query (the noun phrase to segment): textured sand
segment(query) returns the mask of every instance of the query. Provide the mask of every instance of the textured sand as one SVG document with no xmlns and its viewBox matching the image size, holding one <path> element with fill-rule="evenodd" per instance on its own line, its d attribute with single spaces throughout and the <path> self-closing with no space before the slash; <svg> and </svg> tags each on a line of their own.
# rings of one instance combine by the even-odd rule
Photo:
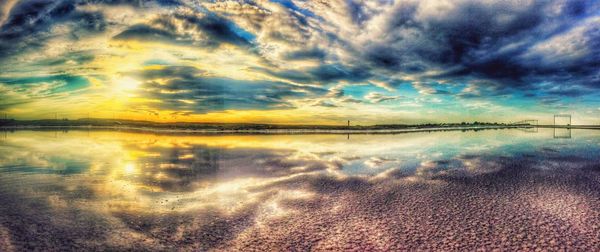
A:
<svg viewBox="0 0 600 252">
<path fill-rule="evenodd" d="M 266 207 L 265 201 L 245 206 L 242 210 L 227 214 L 216 211 L 191 212 L 156 215 L 149 214 L 113 213 L 118 223 L 74 209 L 59 214 L 43 204 L 2 196 L 3 214 L 0 230 L 0 245 L 6 250 L 85 250 L 92 249 L 127 250 L 175 250 L 278 251 L 338 250 L 353 251 L 422 250 L 556 250 L 600 251 L 600 170 L 597 162 L 579 162 L 575 169 L 569 160 L 561 160 L 554 169 L 540 169 L 540 162 L 535 159 L 524 157 L 518 160 L 511 158 L 495 159 L 496 171 L 475 175 L 447 172 L 421 177 L 396 172 L 380 179 L 354 178 L 339 179 L 325 176 L 301 176 L 269 187 L 279 190 L 298 189 L 312 192 L 313 196 L 279 201 L 276 207 Z"/>
</svg>

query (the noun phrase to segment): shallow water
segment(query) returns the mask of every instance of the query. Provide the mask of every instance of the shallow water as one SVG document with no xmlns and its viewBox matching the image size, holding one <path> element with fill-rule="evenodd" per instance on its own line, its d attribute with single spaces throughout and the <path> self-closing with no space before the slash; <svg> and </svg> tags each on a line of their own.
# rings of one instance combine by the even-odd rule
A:
<svg viewBox="0 0 600 252">
<path fill-rule="evenodd" d="M 501 130 L 428 132 L 388 135 L 176 135 L 110 131 L 0 131 L 0 250 L 40 249 L 45 250 L 75 250 L 79 249 L 138 250 L 241 250 L 250 249 L 291 250 L 358 249 L 362 250 L 503 248 L 507 249 L 554 248 L 600 249 L 600 131 L 556 129 L 507 129 Z"/>
</svg>

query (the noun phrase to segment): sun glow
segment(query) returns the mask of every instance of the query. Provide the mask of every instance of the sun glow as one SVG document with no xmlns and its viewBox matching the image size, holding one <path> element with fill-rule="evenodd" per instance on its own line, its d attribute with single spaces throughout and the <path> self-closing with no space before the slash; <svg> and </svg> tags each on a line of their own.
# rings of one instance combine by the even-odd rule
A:
<svg viewBox="0 0 600 252">
<path fill-rule="evenodd" d="M 123 92 L 130 92 L 135 90 L 139 88 L 141 84 L 141 82 L 133 78 L 129 77 L 120 77 L 115 80 L 114 83 L 115 84 L 114 89 L 118 92 L 122 93 Z"/>
<path fill-rule="evenodd" d="M 123 169 L 125 174 L 129 175 L 135 173 L 136 169 L 135 164 L 133 163 L 129 163 L 125 164 L 125 165 Z"/>
</svg>

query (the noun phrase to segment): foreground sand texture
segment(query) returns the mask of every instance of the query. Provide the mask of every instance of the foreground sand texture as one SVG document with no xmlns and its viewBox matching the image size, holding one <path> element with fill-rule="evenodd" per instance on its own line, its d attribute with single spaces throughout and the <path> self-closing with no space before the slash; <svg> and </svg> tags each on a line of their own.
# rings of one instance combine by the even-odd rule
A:
<svg viewBox="0 0 600 252">
<path fill-rule="evenodd" d="M 397 136 L 363 136 L 349 140 L 336 136 L 284 137 L 280 136 L 236 137 L 147 136 L 135 134 L 74 132 L 55 138 L 47 132 L 16 133 L 3 141 L 0 151 L 12 158 L 3 158 L 0 170 L 0 247 L 2 251 L 38 250 L 51 251 L 81 250 L 288 251 L 375 251 L 422 250 L 451 251 L 495 250 L 596 251 L 600 249 L 600 131 L 573 131 L 574 139 L 553 139 L 550 132 L 542 131 L 532 135 L 513 130 L 469 133 L 446 132 Z M 63 149 L 29 146 L 28 138 L 37 144 L 60 145 Z M 102 149 L 114 150 L 100 153 Z"/>
</svg>

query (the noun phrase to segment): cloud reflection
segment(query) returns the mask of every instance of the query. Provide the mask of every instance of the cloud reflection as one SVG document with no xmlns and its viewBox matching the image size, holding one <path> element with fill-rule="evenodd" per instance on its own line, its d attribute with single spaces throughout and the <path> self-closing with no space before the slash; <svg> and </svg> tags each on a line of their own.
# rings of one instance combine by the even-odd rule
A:
<svg viewBox="0 0 600 252">
<path fill-rule="evenodd" d="M 600 137 L 593 131 L 576 132 L 584 137 L 562 141 L 553 139 L 552 132 L 543 131 L 533 135 L 516 130 L 499 131 L 414 133 L 395 135 L 358 135 L 348 139 L 341 135 L 241 135 L 237 136 L 167 135 L 122 132 L 86 131 L 55 132 L 21 131 L 9 133 L 0 144 L 0 179 L 1 211 L 0 240 L 4 247 L 25 248 L 30 245 L 39 248 L 52 248 L 67 244 L 76 248 L 97 248 L 102 245 L 109 249 L 151 248 L 156 249 L 184 248 L 189 250 L 226 249 L 240 249 L 247 245 L 259 248 L 263 241 L 273 241 L 272 246 L 284 250 L 309 244 L 325 249 L 338 246 L 330 237 L 338 237 L 340 242 L 348 235 L 357 237 L 361 244 L 384 250 L 388 244 L 403 243 L 394 240 L 396 229 L 385 223 L 403 219 L 403 225 L 416 224 L 427 218 L 424 206 L 446 204 L 429 202 L 445 194 L 448 198 L 459 197 L 469 190 L 490 192 L 462 202 L 482 200 L 495 195 L 503 199 L 505 191 L 517 190 L 515 202 L 531 202 L 529 213 L 543 213 L 579 226 L 582 231 L 593 232 L 594 228 L 582 227 L 582 218 L 593 218 L 588 197 L 571 187 L 576 185 L 561 183 L 549 186 L 538 179 L 546 177 L 557 179 L 555 172 L 567 169 L 574 174 L 592 171 L 597 183 L 597 160 L 592 157 Z M 588 210 L 576 219 L 569 219 L 569 205 L 552 205 L 560 197 L 585 204 Z M 525 178 L 541 181 L 534 185 L 549 188 L 547 200 L 533 198 Z M 286 238 L 308 235 L 301 230 L 313 232 L 314 239 L 288 245 Z M 354 227 L 369 226 L 365 229 L 343 228 L 342 222 Z M 42 225 L 48 228 L 41 230 L 30 226 Z M 339 228 L 345 230 L 340 233 L 330 233 Z M 589 185 L 585 181 L 576 188 Z M 585 191 L 590 195 L 597 192 Z"/>
</svg>

